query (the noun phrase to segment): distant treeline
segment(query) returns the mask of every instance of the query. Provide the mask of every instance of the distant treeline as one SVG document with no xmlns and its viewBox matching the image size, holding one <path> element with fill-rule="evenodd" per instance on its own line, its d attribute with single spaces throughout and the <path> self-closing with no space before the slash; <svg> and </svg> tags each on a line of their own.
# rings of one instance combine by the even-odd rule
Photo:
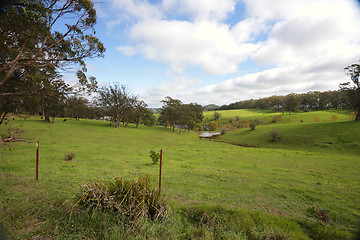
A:
<svg viewBox="0 0 360 240">
<path fill-rule="evenodd" d="M 268 110 L 281 111 L 312 110 L 340 109 L 350 109 L 351 107 L 350 101 L 348 96 L 345 90 L 337 90 L 335 91 L 327 91 L 323 92 L 317 91 L 310 91 L 306 93 L 296 94 L 297 93 L 292 93 L 285 96 L 273 96 L 257 99 L 253 99 L 240 101 L 227 105 L 223 105 L 215 109 L 218 110 L 243 109 L 257 109 Z"/>
</svg>

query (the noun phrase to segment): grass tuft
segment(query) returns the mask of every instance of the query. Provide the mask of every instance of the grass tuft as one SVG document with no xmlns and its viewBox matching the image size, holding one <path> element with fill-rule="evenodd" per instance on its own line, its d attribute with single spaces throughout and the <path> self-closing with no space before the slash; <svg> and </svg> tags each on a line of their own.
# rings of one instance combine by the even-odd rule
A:
<svg viewBox="0 0 360 240">
<path fill-rule="evenodd" d="M 148 175 L 137 180 L 127 180 L 120 177 L 113 177 L 110 181 L 94 180 L 90 183 L 85 184 L 81 186 L 81 195 L 78 201 L 81 206 L 83 206 L 89 210 L 95 210 L 95 209 L 107 212 L 119 213 L 130 219 L 138 219 L 142 217 L 148 217 L 151 219 L 161 219 L 165 217 L 166 211 L 164 199 L 158 193 L 151 185 L 149 175 Z"/>
</svg>

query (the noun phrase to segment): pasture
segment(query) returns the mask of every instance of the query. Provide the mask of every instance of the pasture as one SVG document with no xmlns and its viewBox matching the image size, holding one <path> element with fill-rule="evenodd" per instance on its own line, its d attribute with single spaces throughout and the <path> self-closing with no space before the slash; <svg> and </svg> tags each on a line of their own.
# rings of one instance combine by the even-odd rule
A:
<svg viewBox="0 0 360 240">
<path fill-rule="evenodd" d="M 220 239 L 351 239 L 355 237 L 360 221 L 360 159 L 359 154 L 360 124 L 349 120 L 348 114 L 338 111 L 291 114 L 293 121 L 260 125 L 253 132 L 246 128 L 227 132 L 217 140 L 200 139 L 195 132 L 177 134 L 162 127 L 131 126 L 115 129 L 109 126 L 109 122 L 92 120 L 69 120 L 56 119 L 54 124 L 46 123 L 35 117 L 24 119 L 17 118 L 0 127 L 0 133 L 5 137 L 8 128 L 24 130 L 18 137 L 33 142 L 37 137 L 40 144 L 39 182 L 35 182 L 35 143 L 16 142 L 0 147 L 0 178 L 0 222 L 7 236 L 12 239 L 31 239 L 38 236 L 50 239 L 135 239 Z M 148 151 L 161 149 L 164 155 L 162 193 L 168 201 L 168 218 L 164 220 L 143 220 L 129 224 L 123 218 L 108 213 L 88 212 L 75 206 L 75 197 L 79 192 L 79 186 L 94 179 L 109 179 L 117 175 L 130 179 L 150 174 L 153 185 L 157 186 L 159 165 L 153 165 Z M 220 111 L 222 118 L 239 116 L 243 119 L 270 118 L 279 113 L 247 110 Z M 276 126 L 281 134 L 281 142 L 270 142 L 269 131 Z M 66 153 L 75 153 L 73 161 L 63 161 Z M 259 146 L 252 148 L 233 145 L 244 143 Z M 331 123 L 330 118 L 335 113 L 339 119 Z M 313 120 L 320 114 L 324 120 L 320 122 Z M 211 111 L 204 115 L 210 119 Z"/>
</svg>

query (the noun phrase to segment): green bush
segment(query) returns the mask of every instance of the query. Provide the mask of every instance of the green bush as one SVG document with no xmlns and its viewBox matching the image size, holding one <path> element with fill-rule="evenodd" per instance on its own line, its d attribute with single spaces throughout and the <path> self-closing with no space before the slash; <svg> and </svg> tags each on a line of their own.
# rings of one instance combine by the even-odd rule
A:
<svg viewBox="0 0 360 240">
<path fill-rule="evenodd" d="M 66 161 L 70 161 L 74 159 L 75 157 L 75 153 L 71 152 L 73 153 L 68 153 L 64 155 L 64 160 Z"/>
<path fill-rule="evenodd" d="M 271 139 L 273 142 L 278 141 L 280 141 L 280 134 L 278 130 L 277 129 L 273 129 L 270 134 L 271 135 Z"/>
<path fill-rule="evenodd" d="M 212 122 L 208 122 L 206 125 L 208 130 L 213 131 L 215 131 L 218 127 L 219 123 L 216 121 L 210 121 Z"/>
<path fill-rule="evenodd" d="M 255 130 L 256 126 L 257 128 L 257 123 L 255 121 L 251 121 L 250 124 L 250 128 L 252 131 Z"/>
<path fill-rule="evenodd" d="M 94 180 L 90 183 L 85 184 L 81 186 L 81 196 L 79 197 L 78 204 L 90 210 L 95 210 L 95 209 L 106 212 L 119 213 L 126 217 L 126 218 L 134 220 L 143 217 L 148 217 L 151 219 L 161 219 L 165 217 L 166 211 L 164 199 L 159 194 L 157 190 L 151 186 L 150 178 L 148 175 L 137 180 L 126 180 L 120 177 L 113 177 L 110 181 Z"/>
<path fill-rule="evenodd" d="M 159 162 L 160 157 L 160 153 L 158 153 L 154 151 L 151 150 L 149 153 L 150 153 L 150 157 L 152 160 L 153 164 L 157 164 L 158 160 Z"/>
</svg>

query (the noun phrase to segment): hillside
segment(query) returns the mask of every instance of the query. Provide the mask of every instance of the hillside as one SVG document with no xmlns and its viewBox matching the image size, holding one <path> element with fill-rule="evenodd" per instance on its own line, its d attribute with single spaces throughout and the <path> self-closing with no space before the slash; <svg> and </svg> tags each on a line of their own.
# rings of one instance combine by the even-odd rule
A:
<svg viewBox="0 0 360 240">
<path fill-rule="evenodd" d="M 263 148 L 246 148 L 224 143 L 198 139 L 197 133 L 179 134 L 161 127 L 133 127 L 113 129 L 105 121 L 85 120 L 78 121 L 57 119 L 54 124 L 43 123 L 39 118 L 17 119 L 0 126 L 0 132 L 4 137 L 8 128 L 19 128 L 25 131 L 17 137 L 33 141 L 37 136 L 40 143 L 40 159 L 39 182 L 34 182 L 35 168 L 35 143 L 14 142 L 1 147 L 0 156 L 0 189 L 2 197 L 0 201 L 0 222 L 9 238 L 20 239 L 33 238 L 37 236 L 62 239 L 95 238 L 117 239 L 122 238 L 178 238 L 283 239 L 349 239 L 357 229 L 360 213 L 360 174 L 358 151 L 350 145 L 358 141 L 357 126 L 354 122 L 337 122 L 274 124 L 260 126 L 250 133 L 247 128 L 228 132 L 220 140 L 245 141 L 259 145 Z M 74 207 L 74 195 L 79 194 L 79 186 L 95 178 L 108 179 L 114 176 L 121 176 L 129 179 L 151 174 L 153 184 L 157 186 L 158 166 L 150 163 L 149 150 L 164 152 L 162 191 L 168 202 L 169 216 L 166 221 L 143 221 L 127 227 L 121 219 L 108 214 L 88 213 Z M 329 141 L 333 142 L 329 151 L 308 151 L 308 144 L 322 139 L 320 132 Z M 282 137 L 275 148 L 264 137 L 273 126 L 279 127 Z M 324 210 L 329 221 L 320 220 L 315 213 Z M 74 161 L 64 161 L 64 154 L 74 152 Z M 305 126 L 309 132 L 300 138 Z M 347 141 L 341 139 L 338 132 L 342 132 L 343 139 L 352 139 Z M 336 132 L 336 137 L 330 138 Z M 257 140 L 264 138 L 263 142 Z"/>
</svg>

